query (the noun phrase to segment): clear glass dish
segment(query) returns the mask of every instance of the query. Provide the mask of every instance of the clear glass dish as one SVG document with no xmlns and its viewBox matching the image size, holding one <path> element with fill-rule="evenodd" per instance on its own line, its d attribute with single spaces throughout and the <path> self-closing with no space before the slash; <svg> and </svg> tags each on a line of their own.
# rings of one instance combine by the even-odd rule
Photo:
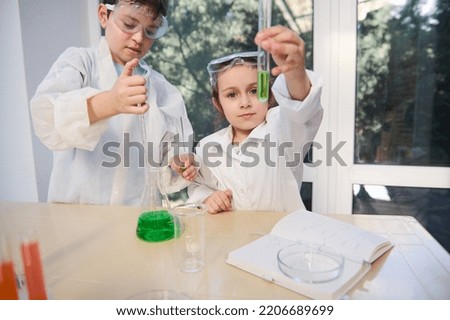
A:
<svg viewBox="0 0 450 320">
<path fill-rule="evenodd" d="M 344 261 L 343 257 L 330 248 L 318 245 L 307 243 L 297 243 L 280 249 L 277 255 L 278 263 L 280 270 L 289 277 L 297 281 L 311 283 L 319 283 L 329 281 L 338 278 L 343 270 Z"/>
</svg>

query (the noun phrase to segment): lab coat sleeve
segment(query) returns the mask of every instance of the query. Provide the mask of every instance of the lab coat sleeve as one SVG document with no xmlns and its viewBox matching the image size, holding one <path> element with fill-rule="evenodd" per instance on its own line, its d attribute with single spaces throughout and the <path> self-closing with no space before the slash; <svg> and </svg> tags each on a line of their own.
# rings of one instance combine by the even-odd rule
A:
<svg viewBox="0 0 450 320">
<path fill-rule="evenodd" d="M 276 80 L 272 88 L 272 91 L 280 107 L 279 117 L 280 125 L 283 135 L 283 140 L 293 142 L 295 149 L 301 149 L 303 155 L 305 155 L 317 132 L 323 117 L 323 110 L 320 100 L 323 82 L 322 78 L 314 72 L 307 70 L 308 76 L 312 85 L 308 96 L 302 101 L 292 100 L 289 94 L 284 75 L 280 75 Z"/>
<path fill-rule="evenodd" d="M 169 165 L 162 167 L 162 182 L 164 183 L 165 193 L 170 194 L 179 191 L 184 188 L 188 187 L 189 203 L 201 203 L 215 191 L 216 191 L 212 184 L 214 184 L 214 179 L 208 168 L 201 164 L 201 160 L 198 156 L 194 154 L 194 160 L 197 167 L 197 179 L 193 182 L 187 181 L 177 173 L 173 171 Z M 168 161 L 171 163 L 173 158 Z"/>
<path fill-rule="evenodd" d="M 192 126 L 191 125 L 184 110 L 184 103 L 182 108 L 175 116 L 171 116 L 166 113 L 161 121 L 166 123 L 166 134 L 162 140 L 162 174 L 167 193 L 172 193 L 177 192 L 185 188 L 189 185 L 190 181 L 185 180 L 182 176 L 172 170 L 170 166 L 176 156 L 184 154 L 192 154 L 193 134 Z M 199 163 L 199 159 L 194 156 L 194 160 Z M 174 98 L 174 94 L 169 94 L 173 100 Z M 182 99 L 180 94 L 179 99 L 181 105 Z"/>
<path fill-rule="evenodd" d="M 194 203 L 202 203 L 212 194 L 219 189 L 219 182 L 209 168 L 204 164 L 202 158 L 199 156 L 203 154 L 201 146 L 202 144 L 202 140 L 196 150 L 196 155 L 195 159 L 199 165 L 197 178 L 188 186 L 188 190 L 189 202 Z"/>
<path fill-rule="evenodd" d="M 190 182 L 184 179 L 171 169 L 170 166 L 165 166 L 161 168 L 161 169 L 163 188 L 164 186 L 164 191 L 168 194 L 175 193 L 180 191 L 188 186 Z"/>
<path fill-rule="evenodd" d="M 173 170 L 172 170 L 170 166 L 172 163 L 175 155 L 169 150 L 169 159 L 167 162 L 167 164 L 162 167 L 162 176 L 163 182 L 165 186 L 165 190 L 168 194 L 177 192 L 189 186 L 191 182 L 185 179 L 180 175 Z M 194 160 L 195 164 L 200 164 L 200 159 L 194 153 Z M 198 169 L 199 171 L 199 166 Z"/>
<path fill-rule="evenodd" d="M 36 93 L 30 102 L 31 114 L 36 135 L 50 150 L 62 150 L 74 147 L 87 150 L 93 150 L 97 144 L 101 135 L 106 129 L 106 120 L 90 124 L 87 108 L 87 99 L 101 92 L 101 90 L 89 86 L 90 76 L 88 71 L 89 63 L 77 49 L 70 48 L 61 55 L 51 68 L 48 74 L 38 87 Z"/>
<path fill-rule="evenodd" d="M 210 184 L 205 182 L 204 173 L 204 172 L 199 171 L 199 173 L 197 179 L 193 182 L 189 184 L 188 189 L 189 202 L 192 203 L 204 203 L 205 200 L 218 189 L 214 189 Z"/>
</svg>

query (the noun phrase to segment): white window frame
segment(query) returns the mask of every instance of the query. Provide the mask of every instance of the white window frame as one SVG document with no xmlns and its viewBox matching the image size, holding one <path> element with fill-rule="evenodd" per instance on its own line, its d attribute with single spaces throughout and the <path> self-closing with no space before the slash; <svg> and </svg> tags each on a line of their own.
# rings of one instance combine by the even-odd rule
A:
<svg viewBox="0 0 450 320">
<path fill-rule="evenodd" d="M 354 164 L 354 139 L 356 75 L 357 17 L 357 0 L 314 0 L 314 70 L 323 76 L 324 84 L 322 95 L 322 104 L 324 108 L 324 117 L 320 128 L 315 140 L 323 149 L 314 148 L 314 161 L 322 161 L 322 164 L 315 168 L 305 167 L 304 182 L 313 182 L 312 210 L 319 213 L 337 213 L 352 214 L 353 184 L 362 184 L 409 187 L 438 188 L 450 188 L 450 167 L 432 167 L 381 165 L 366 165 Z M 326 166 L 326 140 L 327 132 L 332 132 L 332 149 L 341 141 L 345 141 L 345 145 L 339 150 L 339 155 L 347 165 L 342 167 L 334 158 L 330 166 Z"/>
</svg>

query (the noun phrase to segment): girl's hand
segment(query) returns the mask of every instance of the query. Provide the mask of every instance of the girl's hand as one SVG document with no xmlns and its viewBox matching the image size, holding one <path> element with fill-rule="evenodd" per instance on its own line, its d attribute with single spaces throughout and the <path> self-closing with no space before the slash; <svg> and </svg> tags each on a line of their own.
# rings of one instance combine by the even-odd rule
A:
<svg viewBox="0 0 450 320">
<path fill-rule="evenodd" d="M 212 194 L 203 202 L 207 207 L 208 212 L 212 214 L 216 214 L 221 212 L 233 210 L 232 205 L 232 194 L 231 190 L 227 189 L 228 190 L 222 191 L 220 190 L 216 191 Z"/>
<path fill-rule="evenodd" d="M 170 165 L 171 168 L 186 180 L 189 181 L 194 181 L 196 178 L 198 173 L 198 169 L 195 165 L 195 160 L 193 155 L 191 154 L 183 154 L 176 157 L 175 157 Z"/>
<path fill-rule="evenodd" d="M 256 35 L 255 39 L 255 43 L 270 53 L 277 66 L 272 69 L 272 75 L 277 76 L 283 73 L 286 78 L 286 82 L 292 99 L 297 100 L 304 100 L 309 93 L 311 85 L 305 69 L 305 45 L 303 40 L 292 30 L 286 27 L 278 25 L 263 30 Z"/>
<path fill-rule="evenodd" d="M 305 48 L 304 41 L 292 30 L 286 27 L 278 25 L 263 30 L 256 35 L 255 39 L 255 43 L 270 53 L 277 66 L 272 71 L 272 75 L 277 76 L 282 73 L 287 73 L 291 71 L 298 71 L 305 68 Z"/>
</svg>

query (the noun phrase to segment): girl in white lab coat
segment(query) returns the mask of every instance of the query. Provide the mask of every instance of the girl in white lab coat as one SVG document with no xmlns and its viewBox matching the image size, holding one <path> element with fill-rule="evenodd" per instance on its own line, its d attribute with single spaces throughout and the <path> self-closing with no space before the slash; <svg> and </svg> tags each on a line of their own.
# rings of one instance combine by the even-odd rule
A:
<svg viewBox="0 0 450 320">
<path fill-rule="evenodd" d="M 303 172 L 303 158 L 320 125 L 323 111 L 320 102 L 322 81 L 319 76 L 305 69 L 304 41 L 291 30 L 282 26 L 275 26 L 258 33 L 254 42 L 270 53 L 277 66 L 272 69 L 272 74 L 277 77 L 271 89 L 274 99 L 264 102 L 258 101 L 257 90 L 257 52 L 237 53 L 211 61 L 208 66 L 212 88 L 212 101 L 215 107 L 230 122 L 229 126 L 201 140 L 196 148 L 196 154 L 202 161 L 198 178 L 189 187 L 190 202 L 204 202 L 211 213 L 233 210 L 290 211 L 304 207 L 300 194 Z M 276 100 L 278 107 L 270 102 Z"/>
<path fill-rule="evenodd" d="M 150 49 L 156 39 L 164 35 L 167 29 L 165 0 L 143 0 L 135 1 L 115 0 L 99 3 L 98 16 L 105 33 L 96 48 L 68 48 L 56 61 L 30 101 L 32 118 L 36 135 L 54 154 L 48 196 L 48 202 L 81 203 L 119 205 L 140 205 L 143 197 L 144 184 L 144 158 L 153 167 L 163 166 L 170 171 L 166 164 L 171 142 L 183 127 L 184 137 L 180 137 L 181 141 L 189 141 L 188 137 L 192 132 L 181 93 L 159 73 L 152 69 L 142 59 Z M 188 182 L 176 176 L 171 186 L 175 189 L 183 188 Z M 184 177 L 190 180 L 194 168 L 184 171 Z M 145 122 L 146 132 L 144 139 L 141 119 Z M 164 175 L 169 179 L 173 176 L 168 172 Z M 148 160 L 145 156 L 148 147 Z"/>
</svg>

